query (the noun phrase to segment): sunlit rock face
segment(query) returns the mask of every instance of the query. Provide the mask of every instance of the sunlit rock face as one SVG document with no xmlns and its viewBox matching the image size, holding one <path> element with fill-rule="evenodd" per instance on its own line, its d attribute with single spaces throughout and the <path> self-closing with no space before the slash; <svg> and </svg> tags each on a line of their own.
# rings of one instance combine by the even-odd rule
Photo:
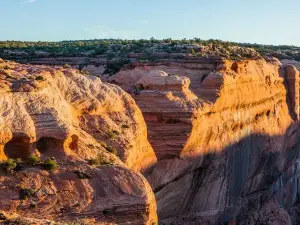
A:
<svg viewBox="0 0 300 225">
<path fill-rule="evenodd" d="M 171 75 L 159 70 L 147 71 L 139 69 L 136 69 L 131 71 L 124 71 L 112 77 L 110 81 L 116 83 L 126 90 L 132 93 L 136 102 L 142 111 L 146 122 L 147 123 L 149 136 L 148 137 L 158 159 L 172 158 L 179 156 L 180 152 L 185 144 L 189 134 L 192 129 L 192 124 L 197 108 L 201 105 L 201 101 L 189 90 L 190 80 L 186 76 Z"/>
<path fill-rule="evenodd" d="M 9 149 L 5 153 L 5 148 L 14 148 L 13 141 L 23 143 L 18 147 L 26 149 L 24 154 L 31 154 L 40 141 L 49 140 L 50 144 L 48 154 L 75 155 L 88 159 L 102 148 L 100 141 L 116 148 L 119 156 L 127 166 L 136 170 L 143 170 L 151 166 L 157 160 L 147 138 L 147 130 L 142 114 L 132 98 L 118 87 L 110 84 L 104 83 L 98 78 L 92 76 L 88 77 L 81 74 L 77 70 L 39 66 L 32 66 L 10 63 L 6 74 L 1 74 L 0 93 L 1 134 L 0 145 L 2 157 L 7 158 Z M 18 154 L 16 148 L 12 154 Z M 52 145 L 57 146 L 51 150 Z"/>
<path fill-rule="evenodd" d="M 300 224 L 299 193 L 299 167 L 300 135 L 298 122 L 299 116 L 299 72 L 295 66 L 275 59 L 234 61 L 205 59 L 184 61 L 168 60 L 155 63 L 138 64 L 129 69 L 125 69 L 107 79 L 111 84 L 105 83 L 95 77 L 82 75 L 77 70 L 39 66 L 23 65 L 1 61 L 0 69 L 0 156 L 3 161 L 8 158 L 25 158 L 36 152 L 44 159 L 55 156 L 60 166 L 56 171 L 46 171 L 36 166 L 22 169 L 12 176 L 0 170 L 1 193 L 0 210 L 26 218 L 40 220 L 75 221 L 83 216 L 94 220 L 89 222 L 120 224 L 152 224 L 157 221 L 156 210 L 161 224 L 279 224 Z M 100 153 L 104 158 L 113 160 L 113 165 L 91 166 L 86 162 Z M 20 187 L 37 191 L 29 199 L 20 200 Z M 89 179 L 79 179 L 74 171 L 82 171 L 88 175 Z M 116 148 L 116 155 L 112 154 L 111 147 Z M 139 173 L 143 173 L 147 180 Z"/>
<path fill-rule="evenodd" d="M 237 62 L 226 60 L 190 62 L 183 62 L 154 63 L 136 67 L 130 70 L 123 70 L 110 78 L 110 82 L 117 84 L 132 95 L 143 112 L 148 127 L 149 139 L 159 160 L 152 172 L 145 175 L 156 194 L 159 218 L 162 224 L 227 224 L 254 224 L 258 222 L 269 224 L 295 224 L 297 210 L 290 206 L 297 201 L 295 185 L 286 182 L 286 176 L 283 182 L 278 181 L 287 167 L 297 158 L 296 153 L 289 153 L 297 144 L 298 127 L 297 122 L 299 101 L 297 96 L 300 89 L 294 84 L 298 76 L 295 67 L 283 65 L 277 60 L 269 58 L 268 62 L 264 60 L 248 60 Z M 289 196 L 281 197 L 286 189 L 293 187 L 293 198 Z M 176 88 L 168 84 L 168 79 L 177 80 Z M 295 165 L 290 169 L 295 172 Z M 282 201 L 287 201 L 285 208 Z M 293 178 L 294 184 L 298 178 Z"/>
<path fill-rule="evenodd" d="M 0 210 L 26 217 L 39 219 L 62 220 L 75 221 L 82 218 L 93 218 L 96 224 L 103 223 L 121 224 L 130 221 L 134 224 L 151 224 L 156 221 L 156 204 L 154 195 L 149 184 L 139 171 L 146 171 L 156 163 L 156 156 L 147 139 L 147 129 L 141 112 L 131 97 L 119 87 L 111 84 L 103 83 L 99 78 L 82 75 L 76 70 L 57 67 L 34 66 L 0 61 L 0 159 L 4 161 L 9 158 L 26 160 L 31 154 L 40 155 L 41 161 L 54 156 L 60 167 L 52 172 L 45 171 L 39 166 L 26 166 L 11 175 L 1 170 L 0 175 L 1 190 L 0 205 Z M 97 167 L 89 165 L 87 161 L 96 159 L 101 154 L 101 160 L 107 162 Z M 22 199 L 20 195 L 22 190 L 35 190 L 30 192 L 30 198 Z"/>
</svg>

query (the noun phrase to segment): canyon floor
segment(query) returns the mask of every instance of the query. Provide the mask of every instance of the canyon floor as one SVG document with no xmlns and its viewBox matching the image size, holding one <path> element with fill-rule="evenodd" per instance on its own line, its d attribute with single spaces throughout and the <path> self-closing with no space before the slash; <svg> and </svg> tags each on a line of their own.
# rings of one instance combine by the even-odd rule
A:
<svg viewBox="0 0 300 225">
<path fill-rule="evenodd" d="M 300 91 L 299 62 L 292 60 L 281 60 L 271 57 L 255 57 L 251 59 L 226 59 L 222 57 L 212 57 L 194 58 L 188 57 L 183 59 L 158 60 L 154 62 L 132 62 L 113 74 L 103 76 L 103 68 L 87 64 L 82 71 L 70 66 L 44 65 L 38 61 L 33 64 L 24 64 L 0 59 L 0 221 L 4 224 L 77 224 L 194 225 L 254 225 L 258 224 L 271 225 L 300 224 L 300 175 L 299 166 L 300 152 L 299 111 Z"/>
</svg>

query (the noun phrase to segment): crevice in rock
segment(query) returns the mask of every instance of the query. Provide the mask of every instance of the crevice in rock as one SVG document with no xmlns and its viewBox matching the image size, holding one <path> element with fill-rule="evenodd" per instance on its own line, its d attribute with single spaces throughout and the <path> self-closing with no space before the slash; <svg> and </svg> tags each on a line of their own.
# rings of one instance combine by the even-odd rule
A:
<svg viewBox="0 0 300 225">
<path fill-rule="evenodd" d="M 69 148 L 74 151 L 77 151 L 78 149 L 78 141 L 79 139 L 77 135 L 72 135 L 71 138 L 72 140 L 70 144 L 69 143 Z"/>
<path fill-rule="evenodd" d="M 30 154 L 30 138 L 28 137 L 13 137 L 9 142 L 5 144 L 4 148 L 4 152 L 7 157 L 10 158 L 27 158 Z"/>
<path fill-rule="evenodd" d="M 51 137 L 42 137 L 37 141 L 36 146 L 37 150 L 42 154 L 49 155 L 54 152 L 56 152 L 60 149 L 63 149 L 63 143 L 65 143 L 61 140 L 56 139 Z"/>
</svg>

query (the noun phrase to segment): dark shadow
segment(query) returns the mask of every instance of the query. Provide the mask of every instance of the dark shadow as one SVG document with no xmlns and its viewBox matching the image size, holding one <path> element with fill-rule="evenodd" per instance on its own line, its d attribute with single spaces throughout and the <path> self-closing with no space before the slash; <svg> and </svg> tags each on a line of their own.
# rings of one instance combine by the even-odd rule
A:
<svg viewBox="0 0 300 225">
<path fill-rule="evenodd" d="M 78 141 L 79 139 L 77 135 L 72 135 L 71 138 L 72 140 L 70 144 L 69 143 L 69 148 L 74 151 L 78 151 Z"/>
<path fill-rule="evenodd" d="M 259 212 L 261 206 L 272 197 L 277 196 L 277 203 L 281 205 L 287 212 L 294 206 L 293 202 L 298 202 L 299 198 L 294 198 L 292 193 L 286 195 L 286 184 L 290 191 L 290 183 L 292 178 L 296 184 L 300 178 L 300 174 L 291 173 L 291 168 L 298 168 L 297 163 L 300 157 L 300 138 L 299 125 L 295 123 L 291 125 L 283 135 L 267 136 L 269 135 L 259 133 L 250 135 L 239 140 L 238 142 L 228 146 L 217 153 L 211 153 L 193 158 L 189 159 L 181 159 L 193 162 L 203 159 L 203 163 L 199 166 L 189 171 L 185 171 L 163 186 L 158 187 L 154 192 L 161 197 L 157 199 L 158 207 L 158 215 L 162 221 L 171 217 L 162 218 L 160 209 L 165 212 L 165 208 L 160 208 L 160 199 L 162 203 L 176 201 L 177 208 L 170 213 L 179 218 L 186 218 L 193 217 L 198 209 L 205 206 L 198 202 L 205 202 L 209 204 L 216 201 L 216 198 L 225 199 L 226 204 L 215 208 L 203 209 L 201 210 L 212 210 L 221 211 L 216 216 L 216 220 L 223 224 L 229 223 L 231 221 L 243 222 L 250 212 Z M 163 197 L 168 191 L 169 184 L 175 187 L 184 187 L 179 193 L 175 193 L 169 197 Z M 293 209 L 293 215 L 291 215 L 293 221 L 297 220 L 295 224 L 300 224 L 300 220 L 294 218 L 300 218 L 300 205 L 298 210 Z M 220 177 L 223 183 L 216 192 L 206 192 L 213 189 L 218 186 Z M 297 190 L 292 190 L 300 193 L 300 185 L 292 184 L 293 188 L 297 187 Z M 202 193 L 208 194 L 204 199 Z M 225 196 L 220 197 L 220 193 Z"/>
<path fill-rule="evenodd" d="M 58 152 L 58 150 L 63 149 L 63 147 L 64 141 L 60 140 L 50 137 L 42 137 L 37 141 L 36 146 L 37 150 L 42 154 L 47 155 L 55 154 L 53 153 Z"/>
<path fill-rule="evenodd" d="M 297 94 L 300 94 L 299 92 L 299 88 L 297 91 L 295 84 L 300 81 L 294 76 L 296 76 L 291 69 L 290 65 L 287 65 L 282 68 L 279 68 L 278 72 L 280 75 L 284 80 L 284 85 L 286 89 L 286 100 L 291 118 L 296 121 L 298 116 L 296 112 L 297 108 L 297 104 L 299 108 L 299 99 L 296 98 Z"/>
<path fill-rule="evenodd" d="M 4 152 L 7 157 L 10 158 L 27 158 L 30 154 L 30 141 L 29 137 L 13 137 L 9 142 L 5 144 L 4 148 Z"/>
</svg>

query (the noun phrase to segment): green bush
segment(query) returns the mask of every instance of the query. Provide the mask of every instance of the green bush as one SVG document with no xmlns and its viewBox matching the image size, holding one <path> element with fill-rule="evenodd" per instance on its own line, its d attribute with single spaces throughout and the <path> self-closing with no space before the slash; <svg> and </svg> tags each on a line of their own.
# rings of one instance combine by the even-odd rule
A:
<svg viewBox="0 0 300 225">
<path fill-rule="evenodd" d="M 40 162 L 40 158 L 33 154 L 32 154 L 27 158 L 26 162 L 29 164 L 34 166 L 35 165 L 39 164 Z"/>
<path fill-rule="evenodd" d="M 101 141 L 99 141 L 99 143 L 102 147 L 106 148 L 107 146 L 107 144 L 105 142 Z"/>
<path fill-rule="evenodd" d="M 6 78 L 11 79 L 13 79 L 13 75 L 12 77 L 11 75 L 7 73 L 6 76 Z"/>
<path fill-rule="evenodd" d="M 58 165 L 55 159 L 51 158 L 52 159 L 48 159 L 44 161 L 43 166 L 44 169 L 47 170 L 51 171 L 57 169 L 58 167 Z"/>
<path fill-rule="evenodd" d="M 120 132 L 116 130 L 113 130 L 112 132 L 117 135 L 120 135 Z"/>
<path fill-rule="evenodd" d="M 92 177 L 89 173 L 77 170 L 74 171 L 74 172 L 78 177 L 80 179 L 91 179 Z"/>
<path fill-rule="evenodd" d="M 121 128 L 126 129 L 130 128 L 131 127 L 127 124 L 123 124 L 121 127 Z"/>
<path fill-rule="evenodd" d="M 112 146 L 107 146 L 106 149 L 107 151 L 116 155 L 117 155 L 117 151 L 116 148 L 115 148 Z"/>
<path fill-rule="evenodd" d="M 32 197 L 37 192 L 33 189 L 29 188 L 25 188 L 21 187 L 21 190 L 19 192 L 20 200 L 25 200 Z"/>
<path fill-rule="evenodd" d="M 7 172 L 13 172 L 16 168 L 18 164 L 17 165 L 17 160 L 13 159 L 9 159 L 11 158 L 7 159 L 7 161 L 1 164 L 1 167 Z"/>
<path fill-rule="evenodd" d="M 109 139 L 115 140 L 117 136 L 116 133 L 115 133 L 112 131 L 108 131 L 107 134 L 106 134 Z"/>
<path fill-rule="evenodd" d="M 73 68 L 68 64 L 64 64 L 64 66 L 63 67 L 67 69 L 69 68 Z"/>
<path fill-rule="evenodd" d="M 43 76 L 37 76 L 35 79 L 35 80 L 40 81 L 44 81 L 45 80 Z"/>
<path fill-rule="evenodd" d="M 108 160 L 103 154 L 104 153 L 99 153 L 95 159 L 92 159 L 87 162 L 91 165 L 97 166 L 100 165 L 114 165 L 115 161 L 111 156 Z"/>
<path fill-rule="evenodd" d="M 34 203 L 30 203 L 30 208 L 33 209 L 37 208 L 37 205 Z"/>
</svg>

